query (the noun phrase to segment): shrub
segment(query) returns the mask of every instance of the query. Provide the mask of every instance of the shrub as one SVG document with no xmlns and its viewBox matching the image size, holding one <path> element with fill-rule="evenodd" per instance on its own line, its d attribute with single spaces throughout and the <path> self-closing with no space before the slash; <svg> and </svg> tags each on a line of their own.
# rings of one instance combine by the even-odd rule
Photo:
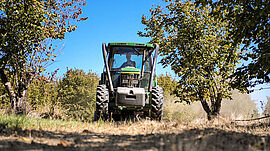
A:
<svg viewBox="0 0 270 151">
<path fill-rule="evenodd" d="M 59 92 L 58 84 L 58 80 L 54 81 L 50 80 L 46 77 L 41 76 L 33 80 L 29 87 L 27 94 L 27 103 L 28 107 L 27 107 L 31 115 L 32 114 L 37 114 L 36 116 L 56 118 L 57 117 L 61 117 L 62 113 L 57 113 L 55 109 L 59 108 L 58 101 L 58 90 Z"/>
<path fill-rule="evenodd" d="M 88 72 L 90 73 L 86 74 L 83 70 L 75 69 L 69 69 L 71 70 L 67 70 L 67 72 L 64 76 L 64 78 L 59 81 L 58 92 L 58 100 L 63 108 L 66 112 L 65 113 L 68 117 L 70 119 L 81 120 L 83 121 L 92 119 L 94 113 L 95 107 L 95 100 L 96 88 L 98 84 L 99 79 L 95 73 Z"/>
<path fill-rule="evenodd" d="M 86 74 L 83 70 L 75 69 L 70 69 L 65 73 L 63 78 L 59 80 L 52 81 L 45 77 L 39 77 L 34 80 L 33 81 L 28 89 L 27 100 L 28 107 L 30 111 L 29 114 L 30 116 L 57 119 L 81 120 L 83 121 L 92 119 L 95 107 L 95 97 L 96 89 L 99 79 L 95 73 L 90 72 Z"/>
<path fill-rule="evenodd" d="M 175 90 L 177 86 L 177 81 L 171 77 L 171 75 L 166 73 L 166 75 L 162 74 L 157 77 L 158 85 L 162 87 L 164 92 L 164 95 L 169 95 L 173 94 L 173 93 Z"/>
</svg>

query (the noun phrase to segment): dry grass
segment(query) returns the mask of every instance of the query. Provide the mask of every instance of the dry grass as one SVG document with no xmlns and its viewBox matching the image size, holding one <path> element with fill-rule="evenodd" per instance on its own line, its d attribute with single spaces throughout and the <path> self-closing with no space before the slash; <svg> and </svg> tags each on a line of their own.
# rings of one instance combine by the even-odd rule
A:
<svg viewBox="0 0 270 151">
<path fill-rule="evenodd" d="M 212 121 L 208 121 L 204 119 L 199 119 L 186 123 L 174 121 L 161 121 L 161 122 L 146 120 L 142 120 L 135 122 L 128 121 L 116 122 L 106 122 L 102 121 L 86 123 L 72 121 L 50 120 L 12 116 L 14 117 L 0 116 L 0 149 L 7 150 L 174 150 L 242 150 L 266 150 L 270 149 L 270 142 L 269 130 L 270 132 L 269 120 L 250 122 L 234 122 L 221 118 Z M 16 129 L 12 129 L 12 124 L 7 127 L 3 127 L 7 121 L 14 119 L 18 121 L 20 128 Z"/>
<path fill-rule="evenodd" d="M 80 133 L 87 131 L 92 132 L 104 134 L 117 135 L 136 135 L 159 134 L 178 133 L 184 130 L 187 130 L 197 128 L 203 129 L 204 128 L 217 128 L 225 130 L 234 130 L 241 131 L 249 133 L 260 132 L 270 132 L 270 128 L 268 124 L 270 123 L 270 119 L 265 119 L 257 121 L 239 122 L 232 121 L 221 117 L 216 119 L 212 121 L 209 121 L 204 118 L 197 119 L 190 122 L 164 121 L 159 122 L 155 121 L 147 120 L 140 120 L 136 122 L 128 121 L 119 121 L 121 122 L 107 121 L 88 122 L 66 121 L 58 120 L 40 119 L 30 118 L 23 116 L 10 116 L 2 115 L 0 118 L 0 125 L 5 125 L 5 128 L 13 130 L 17 130 L 15 128 L 22 130 L 37 130 L 65 132 Z"/>
<path fill-rule="evenodd" d="M 226 99 L 222 101 L 221 115 L 224 117 L 231 119 L 242 119 L 253 118 L 258 116 L 258 109 L 256 108 L 256 104 L 251 99 L 249 95 L 247 94 L 242 94 L 235 90 L 233 91 L 232 92 L 232 98 L 234 99 L 230 100 Z"/>
<path fill-rule="evenodd" d="M 135 122 L 131 121 L 122 121 L 118 122 L 112 121 L 83 122 L 73 121 L 55 120 L 36 118 L 32 118 L 25 116 L 16 116 L 0 115 L 0 150 L 170 150 L 174 151 L 179 150 L 239 150 L 270 150 L 270 120 L 266 119 L 253 121 L 246 121 L 238 122 L 234 121 L 235 117 L 250 117 L 251 113 L 249 110 L 253 109 L 253 102 L 249 101 L 249 97 L 244 96 L 240 96 L 236 93 L 233 101 L 223 101 L 221 113 L 222 116 L 212 121 L 205 120 L 206 115 L 201 106 L 200 101 L 190 105 L 178 104 L 174 104 L 175 97 L 171 96 L 166 96 L 164 102 L 164 120 L 160 122 L 148 120 L 140 120 Z"/>
<path fill-rule="evenodd" d="M 188 104 L 180 103 L 174 103 L 177 99 L 176 97 L 172 96 L 165 96 L 164 99 L 164 120 L 174 121 L 183 122 L 191 122 L 191 121 L 206 117 L 206 114 L 203 109 L 200 103 L 201 102 L 195 102 L 189 105 Z"/>
<path fill-rule="evenodd" d="M 202 107 L 201 103 L 199 102 L 194 102 L 189 105 L 184 103 L 174 103 L 177 99 L 177 98 L 173 96 L 168 95 L 164 97 L 164 120 L 183 122 L 185 123 L 188 122 L 197 121 L 205 118 L 206 114 Z M 231 121 L 232 120 L 240 119 L 253 118 L 258 116 L 258 111 L 254 102 L 253 102 L 248 94 L 242 94 L 236 91 L 232 91 L 232 100 L 223 99 L 220 113 L 221 117 L 222 117 Z"/>
<path fill-rule="evenodd" d="M 175 128 L 180 129 L 188 123 L 197 126 L 202 126 L 209 121 L 205 120 L 206 115 L 200 103 L 201 102 L 195 102 L 190 105 L 178 103 L 173 103 L 178 98 L 171 96 L 165 96 L 164 103 L 164 121 L 160 122 L 156 122 L 150 121 L 145 120 L 134 123 L 130 121 L 114 122 L 115 121 L 108 122 L 100 121 L 93 123 L 70 121 L 58 120 L 54 120 L 35 118 L 31 118 L 24 116 L 14 116 L 0 115 L 0 123 L 5 125 L 8 127 L 15 127 L 23 129 L 39 129 L 51 131 L 67 131 L 80 132 L 86 129 L 92 131 L 102 132 L 115 133 L 130 132 L 135 134 L 144 133 L 146 134 L 151 133 L 155 133 L 166 132 L 166 130 L 174 131 Z M 221 124 L 225 123 L 229 123 L 236 119 L 251 118 L 253 113 L 256 108 L 255 104 L 251 101 L 248 95 L 233 92 L 233 100 L 224 100 L 222 104 L 221 113 L 221 118 L 218 119 L 218 123 L 221 122 Z M 174 126 L 176 125 L 181 125 L 181 127 Z M 32 117 L 36 117 L 33 114 Z"/>
</svg>

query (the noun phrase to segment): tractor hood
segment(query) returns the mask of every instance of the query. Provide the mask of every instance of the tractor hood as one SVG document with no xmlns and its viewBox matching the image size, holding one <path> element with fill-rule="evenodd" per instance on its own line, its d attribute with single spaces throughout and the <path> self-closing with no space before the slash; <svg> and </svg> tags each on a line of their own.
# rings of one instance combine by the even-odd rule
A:
<svg viewBox="0 0 270 151">
<path fill-rule="evenodd" d="M 140 72 L 141 70 L 137 68 L 132 67 L 128 67 L 126 68 L 122 68 L 120 73 L 127 73 L 140 74 Z"/>
</svg>

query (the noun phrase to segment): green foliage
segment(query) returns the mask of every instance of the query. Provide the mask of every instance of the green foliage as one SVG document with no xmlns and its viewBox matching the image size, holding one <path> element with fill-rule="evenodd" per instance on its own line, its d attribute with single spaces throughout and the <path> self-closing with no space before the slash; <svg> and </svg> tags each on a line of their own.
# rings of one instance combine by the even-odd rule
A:
<svg viewBox="0 0 270 151">
<path fill-rule="evenodd" d="M 164 92 L 164 95 L 168 95 L 173 94 L 173 93 L 176 89 L 177 85 L 177 81 L 175 79 L 171 79 L 173 78 L 168 74 L 164 75 L 165 74 L 162 74 L 157 77 L 158 85 L 162 87 Z"/>
<path fill-rule="evenodd" d="M 24 115 L 23 116 L 7 115 L 0 115 L 0 125 L 2 129 L 1 130 L 5 133 L 9 133 L 14 134 L 14 130 L 17 131 L 24 129 L 35 129 L 39 130 L 44 129 L 70 129 L 75 128 L 75 129 L 79 127 L 82 128 L 82 125 L 86 124 L 89 125 L 87 123 L 83 123 L 75 121 L 70 120 L 70 121 L 57 120 L 45 119 L 31 118 Z"/>
<path fill-rule="evenodd" d="M 78 120 L 88 120 L 88 121 L 92 119 L 95 107 L 96 88 L 98 84 L 99 79 L 95 73 L 88 72 L 90 73 L 86 74 L 83 70 L 75 69 L 71 69 L 67 71 L 67 72 L 64 76 L 64 78 L 59 81 L 59 91 L 58 98 L 61 105 L 66 111 L 67 116 L 70 118 Z"/>
<path fill-rule="evenodd" d="M 34 111 L 39 113 L 43 115 L 42 116 L 48 117 L 49 116 L 53 118 L 61 117 L 61 113 L 59 116 L 59 114 L 55 112 L 56 107 L 59 107 L 58 98 L 58 82 L 56 81 L 49 80 L 49 78 L 42 76 L 33 80 L 28 89 L 27 96 L 27 102 L 29 107 L 29 112 Z"/>
<path fill-rule="evenodd" d="M 32 82 L 28 90 L 28 97 L 27 101 L 31 109 L 29 114 L 33 114 L 36 112 L 40 116 L 46 118 L 50 117 L 51 118 L 71 120 L 70 119 L 85 121 L 92 121 L 95 108 L 95 104 L 96 88 L 98 84 L 99 79 L 95 73 L 90 72 L 86 74 L 83 70 L 75 69 L 70 69 L 65 73 L 63 78 L 59 80 L 53 81 L 45 77 L 39 77 Z"/>
<path fill-rule="evenodd" d="M 246 53 L 241 57 L 246 60 L 250 60 L 247 65 L 242 65 L 242 67 L 239 67 L 235 75 L 235 84 L 234 86 L 240 89 L 266 82 L 270 82 L 270 43 L 269 39 L 270 25 L 270 1 L 268 0 L 241 1 L 237 0 L 229 0 L 231 1 L 223 0 L 218 1 L 202 0 L 196 0 L 198 4 L 206 5 L 209 4 L 213 7 L 212 12 L 213 17 L 218 19 L 222 18 L 223 19 L 228 20 L 229 24 L 228 28 L 230 28 L 229 32 L 230 36 L 228 38 L 232 43 L 233 45 L 237 45 L 241 44 L 243 46 L 241 51 Z M 224 11 L 229 12 L 224 15 L 219 13 Z"/>
<path fill-rule="evenodd" d="M 4 131 L 8 129 L 16 131 L 20 130 L 24 127 L 26 126 L 24 125 L 30 125 L 31 123 L 25 115 L 21 116 L 7 115 L 0 115 L 0 125 L 3 129 L 1 130 Z"/>
<path fill-rule="evenodd" d="M 167 2 L 166 8 L 162 8 L 159 6 L 150 10 L 151 15 L 148 19 L 145 15 L 142 18 L 142 22 L 145 26 L 146 33 L 139 32 L 140 36 L 152 38 L 150 43 L 158 43 L 160 46 L 160 55 L 164 57 L 161 61 L 164 67 L 170 65 L 172 70 L 178 75 L 179 79 L 178 85 L 176 93 L 180 100 L 188 102 L 201 101 L 204 108 L 208 115 L 215 115 L 219 113 L 221 101 L 224 98 L 230 98 L 231 81 L 231 77 L 235 70 L 239 59 L 239 54 L 237 51 L 237 47 L 232 45 L 230 40 L 227 40 L 229 30 L 227 27 L 229 23 L 225 20 L 213 18 L 210 14 L 211 9 L 210 6 L 200 7 L 196 7 L 192 1 L 183 2 L 171 0 Z M 207 102 L 211 104 L 210 108 Z M 226 14 L 226 12 L 222 12 L 221 13 Z"/>
<path fill-rule="evenodd" d="M 10 101 L 15 113 L 19 110 L 17 107 L 21 108 L 26 99 L 25 98 L 26 91 L 34 76 L 38 74 L 42 74 L 48 65 L 56 58 L 55 51 L 52 44 L 54 40 L 64 38 L 66 33 L 76 30 L 75 22 L 87 19 L 78 17 L 82 14 L 81 6 L 86 4 L 84 0 L 63 0 L 59 1 L 41 0 L 8 0 L 10 1 L 2 0 L 0 3 L 0 37 L 1 35 L 0 44 L 0 75 L 1 81 L 5 87 L 9 97 Z"/>
</svg>

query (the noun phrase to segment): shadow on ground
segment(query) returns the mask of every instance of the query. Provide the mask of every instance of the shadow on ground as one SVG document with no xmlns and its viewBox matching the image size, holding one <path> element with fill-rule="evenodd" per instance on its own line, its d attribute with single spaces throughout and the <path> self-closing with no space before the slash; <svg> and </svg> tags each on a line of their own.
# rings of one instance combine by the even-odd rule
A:
<svg viewBox="0 0 270 151">
<path fill-rule="evenodd" d="M 0 150 L 72 150 L 109 150 L 107 151 L 116 150 L 165 150 L 180 151 L 184 150 L 193 151 L 202 150 L 200 151 L 217 150 L 259 150 L 270 150 L 270 135 L 264 136 L 256 135 L 243 132 L 227 131 L 217 128 L 194 128 L 196 129 L 185 130 L 180 133 L 162 134 L 132 135 L 112 135 L 97 133 L 85 130 L 81 133 L 54 132 L 39 130 L 24 130 L 18 129 L 14 131 L 14 129 L 1 129 L 0 136 Z M 24 137 L 29 139 L 24 140 Z"/>
</svg>

